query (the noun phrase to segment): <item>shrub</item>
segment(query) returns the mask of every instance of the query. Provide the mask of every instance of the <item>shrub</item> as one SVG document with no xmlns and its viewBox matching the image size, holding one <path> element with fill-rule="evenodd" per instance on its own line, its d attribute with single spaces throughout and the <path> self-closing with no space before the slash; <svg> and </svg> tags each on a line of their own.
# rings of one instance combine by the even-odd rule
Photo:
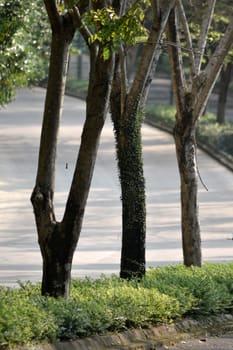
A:
<svg viewBox="0 0 233 350">
<path fill-rule="evenodd" d="M 56 336 L 56 326 L 53 319 L 43 308 L 39 297 L 35 298 L 35 293 L 28 292 L 34 288 L 28 285 L 25 289 L 21 286 L 21 289 L 0 288 L 0 345 L 8 345 L 12 346 L 18 344 L 25 344 L 33 342 L 48 341 L 53 341 Z"/>
<path fill-rule="evenodd" d="M 208 113 L 199 119 L 197 130 L 197 141 L 201 143 L 206 144 L 216 150 L 216 149 L 229 155 L 233 157 L 233 123 L 220 124 L 216 122 L 216 117 L 213 113 Z M 148 105 L 145 110 L 146 118 L 153 121 L 158 127 L 164 127 L 170 131 L 172 131 L 175 123 L 175 118 L 176 110 L 174 106 L 168 105 Z"/>
<path fill-rule="evenodd" d="M 180 304 L 182 313 L 192 315 L 203 315 L 220 313 L 224 310 L 232 309 L 233 303 L 233 294 L 231 288 L 229 288 L 230 278 L 221 279 L 217 279 L 217 275 L 214 271 L 216 264 L 211 265 L 206 265 L 202 268 L 196 267 L 192 267 L 188 268 L 182 265 L 177 266 L 175 267 L 171 266 L 163 268 L 158 268 L 150 270 L 146 279 L 147 280 L 162 292 L 166 289 L 166 294 L 177 298 Z M 231 270 L 230 276 L 232 277 L 233 269 L 233 265 L 229 267 L 228 274 Z M 225 268 L 224 265 L 220 265 L 219 269 L 223 272 Z M 222 274 L 226 277 L 226 272 Z"/>
<path fill-rule="evenodd" d="M 22 284 L 17 288 L 13 289 L 0 287 L 0 346 L 13 346 L 34 343 L 74 339 L 80 337 L 133 327 L 138 327 L 167 322 L 189 315 L 196 317 L 232 311 L 233 307 L 233 264 L 207 264 L 200 268 L 195 267 L 187 268 L 182 265 L 152 268 L 148 271 L 146 276 L 140 282 L 136 280 L 129 281 L 123 280 L 116 276 L 109 277 L 103 276 L 95 280 L 88 278 L 81 280 L 77 279 L 72 281 L 71 295 L 69 300 L 41 297 L 40 292 L 40 285 Z"/>
</svg>

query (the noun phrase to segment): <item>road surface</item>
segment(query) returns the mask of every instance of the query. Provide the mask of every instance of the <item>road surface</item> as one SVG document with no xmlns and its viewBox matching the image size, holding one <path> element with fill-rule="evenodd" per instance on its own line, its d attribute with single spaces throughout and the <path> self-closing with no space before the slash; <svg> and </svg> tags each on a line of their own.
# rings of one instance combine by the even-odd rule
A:
<svg viewBox="0 0 233 350">
<path fill-rule="evenodd" d="M 233 350 L 233 333 L 229 333 L 219 337 L 207 337 L 199 339 L 195 339 L 184 341 L 180 343 L 173 346 L 165 346 L 157 349 L 160 350 Z"/>
<path fill-rule="evenodd" d="M 18 280 L 40 281 L 42 261 L 38 245 L 32 206 L 29 200 L 34 185 L 36 173 L 40 132 L 43 110 L 45 91 L 39 88 L 34 88 L 30 90 L 23 89 L 18 92 L 16 99 L 5 108 L 0 110 L 0 275 L 0 284 L 14 284 Z M 94 277 L 104 273 L 118 273 L 119 269 L 121 238 L 121 213 L 120 190 L 115 159 L 114 140 L 111 122 L 107 120 L 103 133 L 80 240 L 74 257 L 72 273 L 73 277 L 89 275 Z M 171 136 L 154 128 L 144 125 L 142 131 L 145 172 L 147 191 L 147 266 L 154 266 L 182 262 L 182 257 L 180 221 L 179 182 L 173 140 Z M 199 150 L 198 155 L 199 167 L 202 178 L 208 188 L 208 193 L 200 183 L 199 193 L 203 251 L 203 261 L 229 262 L 233 260 L 233 178 L 232 173 Z M 58 221 L 62 216 L 71 180 L 80 140 L 81 129 L 85 113 L 85 102 L 66 96 L 58 149 L 55 206 Z"/>
</svg>

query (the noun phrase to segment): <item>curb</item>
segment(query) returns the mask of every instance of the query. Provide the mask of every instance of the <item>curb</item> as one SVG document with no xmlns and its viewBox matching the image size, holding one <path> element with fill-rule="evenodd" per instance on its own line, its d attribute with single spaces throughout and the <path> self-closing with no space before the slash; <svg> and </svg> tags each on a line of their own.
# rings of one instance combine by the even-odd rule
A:
<svg viewBox="0 0 233 350">
<path fill-rule="evenodd" d="M 197 143 L 198 147 L 228 169 L 233 172 L 233 157 L 225 153 L 218 150 L 218 149 L 211 145 L 200 141 L 198 139 L 198 134 L 197 137 Z M 153 127 L 155 127 L 170 134 L 172 134 L 172 129 L 170 128 L 155 122 L 154 120 L 151 120 L 149 116 L 146 116 L 144 122 L 145 120 L 145 123 Z"/>
<path fill-rule="evenodd" d="M 228 333 L 233 332 L 233 314 L 225 314 L 209 317 L 205 317 L 200 320 L 188 319 L 183 320 L 170 325 L 162 325 L 155 327 L 151 327 L 144 329 L 133 329 L 117 333 L 90 337 L 73 341 L 61 342 L 53 344 L 41 344 L 15 348 L 15 350 L 128 350 L 154 350 L 159 346 L 173 345 L 182 341 L 197 337 L 218 336 Z"/>
<path fill-rule="evenodd" d="M 198 147 L 209 155 L 214 159 L 231 171 L 233 172 L 233 157 L 225 153 L 220 151 L 213 146 L 198 140 L 198 134 L 197 137 L 197 143 Z M 144 121 L 147 124 L 153 127 L 155 127 L 159 129 L 168 133 L 172 134 L 172 129 L 159 123 L 157 123 L 153 120 L 147 115 L 146 114 Z M 68 88 L 67 87 L 66 94 L 66 95 L 71 97 L 78 98 L 85 100 L 86 98 L 86 94 L 84 93 L 79 93 Z"/>
</svg>

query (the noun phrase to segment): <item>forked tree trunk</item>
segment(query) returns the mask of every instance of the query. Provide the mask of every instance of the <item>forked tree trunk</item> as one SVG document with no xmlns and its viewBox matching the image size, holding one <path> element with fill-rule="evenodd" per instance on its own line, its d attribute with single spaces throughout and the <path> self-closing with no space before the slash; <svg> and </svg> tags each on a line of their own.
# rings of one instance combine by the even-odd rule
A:
<svg viewBox="0 0 233 350">
<path fill-rule="evenodd" d="M 61 231 L 60 224 L 56 222 L 53 204 L 55 169 L 57 141 L 61 115 L 64 93 L 69 52 L 70 45 L 72 40 L 74 32 L 72 26 L 66 30 L 61 29 L 58 33 L 53 33 L 51 47 L 50 68 L 48 82 L 43 121 L 41 137 L 38 167 L 36 182 L 31 198 L 34 210 L 37 227 L 38 239 L 42 255 L 43 262 L 42 295 L 46 294 L 56 296 L 68 296 L 71 264 L 72 258 L 72 252 L 65 242 L 65 233 Z"/>
<path fill-rule="evenodd" d="M 57 297 L 69 297 L 71 271 L 73 255 L 80 235 L 85 208 L 94 169 L 101 132 L 106 118 L 114 63 L 114 54 L 108 61 L 104 61 L 102 49 L 100 45 L 91 45 L 90 50 L 90 58 L 91 68 L 87 100 L 86 117 L 74 174 L 62 222 L 57 222 L 55 216 L 53 202 L 56 155 L 57 141 L 66 79 L 69 50 L 75 29 L 74 22 L 69 13 L 61 17 L 56 9 L 56 3 L 52 1 L 46 1 L 46 7 L 50 17 L 53 31 L 49 74 L 42 130 L 36 183 L 31 198 L 34 210 L 37 227 L 39 243 L 42 255 L 43 263 L 42 294 Z"/>
<path fill-rule="evenodd" d="M 184 264 L 188 266 L 193 265 L 201 266 L 201 246 L 197 194 L 197 189 L 198 171 L 196 161 L 196 148 L 195 137 L 196 123 L 202 114 L 219 73 L 224 60 L 232 45 L 233 37 L 233 24 L 232 19 L 229 19 L 229 23 L 223 36 L 219 42 L 214 52 L 211 56 L 205 69 L 201 71 L 203 58 L 204 54 L 209 30 L 214 11 L 215 0 L 206 1 L 206 11 L 201 26 L 202 30 L 197 44 L 198 50 L 193 50 L 192 36 L 190 31 L 187 17 L 184 10 L 183 1 L 177 0 L 178 7 L 171 11 L 166 32 L 168 41 L 168 49 L 171 68 L 174 94 L 176 101 L 176 124 L 174 132 L 175 142 L 180 175 L 181 187 L 182 225 L 182 232 Z M 189 64 L 190 73 L 187 80 L 187 74 L 186 67 L 183 63 L 183 56 L 182 48 L 184 45 L 180 38 L 182 28 L 182 41 L 185 37 L 185 44 L 188 49 L 190 65 Z M 178 16 L 177 9 L 180 11 Z"/>
<path fill-rule="evenodd" d="M 198 172 L 196 160 L 195 126 L 187 125 L 187 116 L 183 116 L 182 121 L 176 123 L 174 130 L 174 135 L 178 165 L 180 175 L 181 197 L 181 211 L 182 233 L 183 256 L 185 265 L 188 266 L 194 265 L 195 266 L 201 266 L 202 262 L 201 251 L 201 244 L 200 229 L 198 203 Z"/>
</svg>

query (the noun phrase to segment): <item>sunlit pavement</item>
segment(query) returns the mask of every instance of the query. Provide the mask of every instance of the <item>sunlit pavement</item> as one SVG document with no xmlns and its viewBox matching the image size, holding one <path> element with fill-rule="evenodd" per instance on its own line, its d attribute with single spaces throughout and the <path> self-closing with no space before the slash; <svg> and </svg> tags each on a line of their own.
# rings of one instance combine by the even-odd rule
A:
<svg viewBox="0 0 233 350">
<path fill-rule="evenodd" d="M 38 244 L 33 212 L 30 200 L 30 196 L 34 185 L 37 165 L 39 141 L 45 91 L 38 88 L 20 90 L 16 99 L 5 108 L 0 110 L 0 275 L 0 284 L 14 284 L 18 280 L 37 282 L 41 279 L 42 262 Z M 111 121 L 108 120 L 104 129 L 93 180 L 80 239 L 73 261 L 73 277 L 89 275 L 95 277 L 102 273 L 110 274 L 119 272 L 121 237 L 121 210 L 120 193 Z M 180 223 L 179 182 L 173 140 L 171 136 L 154 128 L 144 125 L 142 131 L 145 172 L 147 192 L 147 266 L 154 266 L 182 262 Z M 199 171 L 208 191 L 200 184 L 199 196 L 203 251 L 203 261 L 229 262 L 233 260 L 233 174 L 201 151 L 198 154 Z M 58 149 L 55 203 L 57 220 L 61 219 L 71 180 L 80 140 L 80 135 L 85 113 L 85 102 L 66 96 Z"/>
</svg>

